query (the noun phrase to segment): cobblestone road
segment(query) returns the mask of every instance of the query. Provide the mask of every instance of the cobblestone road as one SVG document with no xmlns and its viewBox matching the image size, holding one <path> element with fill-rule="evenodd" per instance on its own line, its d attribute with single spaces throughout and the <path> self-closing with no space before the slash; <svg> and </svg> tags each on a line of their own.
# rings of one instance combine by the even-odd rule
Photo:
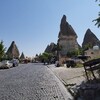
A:
<svg viewBox="0 0 100 100">
<path fill-rule="evenodd" d="M 21 65 L 20 66 L 8 69 L 0 70 L 0 100 L 72 100 L 72 98 L 71 96 L 60 81 L 58 79 L 52 72 L 50 69 L 45 66 L 44 66 L 41 64 L 33 64 L 29 63 L 31 64 Z"/>
</svg>

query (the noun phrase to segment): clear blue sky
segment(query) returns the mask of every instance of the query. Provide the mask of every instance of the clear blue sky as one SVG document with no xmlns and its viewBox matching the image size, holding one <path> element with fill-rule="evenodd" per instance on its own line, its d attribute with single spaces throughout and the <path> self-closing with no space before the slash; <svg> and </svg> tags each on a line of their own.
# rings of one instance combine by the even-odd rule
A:
<svg viewBox="0 0 100 100">
<path fill-rule="evenodd" d="M 61 19 L 64 14 L 67 16 L 67 21 L 71 24 L 78 36 L 78 38 L 77 40 L 80 45 L 82 44 L 84 35 L 87 29 L 90 28 L 93 33 L 100 39 L 100 28 L 96 28 L 98 27 L 94 25 L 95 23 L 91 21 L 96 18 L 97 18 L 100 8 L 98 6 L 98 2 L 95 2 L 95 0 L 0 0 L 0 40 L 2 40 L 4 41 L 4 45 L 8 48 L 13 40 L 16 44 L 17 45 L 20 52 L 24 52 L 25 56 L 35 56 L 35 54 L 37 54 L 41 53 L 45 50 L 46 46 L 52 42 L 57 43 L 58 35 L 60 28 L 60 23 Z"/>
</svg>

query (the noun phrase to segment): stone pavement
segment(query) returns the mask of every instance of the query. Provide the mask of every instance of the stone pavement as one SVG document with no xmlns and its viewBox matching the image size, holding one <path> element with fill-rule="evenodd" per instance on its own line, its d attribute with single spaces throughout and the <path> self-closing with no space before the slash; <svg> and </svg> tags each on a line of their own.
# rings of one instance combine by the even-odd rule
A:
<svg viewBox="0 0 100 100">
<path fill-rule="evenodd" d="M 51 70 L 42 64 L 36 63 L 37 64 L 31 63 L 27 64 L 24 64 L 20 65 L 17 67 L 9 68 L 11 69 L 0 70 L 0 100 L 73 100 L 73 98 L 61 82 L 55 75 Z"/>
<path fill-rule="evenodd" d="M 55 72 L 54 73 L 62 82 L 73 96 L 76 97 L 77 96 L 77 99 L 75 98 L 75 100 L 95 100 L 100 100 L 100 83 L 96 83 L 90 84 L 86 83 L 86 80 L 84 68 L 67 68 L 64 66 L 60 67 L 56 67 L 53 65 L 49 65 L 48 67 L 53 71 L 51 72 Z M 80 95 L 76 95 L 76 93 L 79 93 Z M 82 88 L 79 90 L 80 86 Z M 80 91 L 81 92 L 77 92 L 77 90 Z M 82 89 L 84 90 L 81 90 Z"/>
<path fill-rule="evenodd" d="M 84 68 L 68 68 L 64 66 L 60 67 L 55 67 L 55 65 L 48 65 L 48 66 L 56 75 L 65 85 L 69 84 L 73 84 L 80 85 L 82 81 L 85 81 L 86 79 L 85 75 Z"/>
<path fill-rule="evenodd" d="M 76 94 L 80 84 L 83 82 L 87 81 L 86 80 L 84 69 L 85 68 L 68 68 L 64 66 L 58 67 L 57 68 L 54 64 L 52 65 L 48 65 L 48 66 L 52 71 L 60 80 L 65 86 L 68 91 L 75 97 L 76 97 Z"/>
</svg>

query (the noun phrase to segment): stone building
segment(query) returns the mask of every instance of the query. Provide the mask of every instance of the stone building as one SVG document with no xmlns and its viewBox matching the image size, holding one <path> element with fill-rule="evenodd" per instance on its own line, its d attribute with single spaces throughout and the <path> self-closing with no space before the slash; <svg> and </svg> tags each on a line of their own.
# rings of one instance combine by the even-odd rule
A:
<svg viewBox="0 0 100 100">
<path fill-rule="evenodd" d="M 60 29 L 60 31 L 58 36 L 58 40 L 59 52 L 58 50 L 59 54 L 58 52 L 59 60 L 62 62 L 61 58 L 62 59 L 64 60 L 66 57 L 67 53 L 75 50 L 78 50 L 79 44 L 78 46 L 77 39 L 77 35 L 73 28 L 72 27 L 66 20 L 66 16 L 64 14 L 61 20 Z"/>
<path fill-rule="evenodd" d="M 90 48 L 84 52 L 86 56 L 90 56 L 91 59 L 100 58 L 100 50 L 99 46 L 95 45 L 97 46 L 92 46 L 94 47 L 90 49 Z"/>
</svg>

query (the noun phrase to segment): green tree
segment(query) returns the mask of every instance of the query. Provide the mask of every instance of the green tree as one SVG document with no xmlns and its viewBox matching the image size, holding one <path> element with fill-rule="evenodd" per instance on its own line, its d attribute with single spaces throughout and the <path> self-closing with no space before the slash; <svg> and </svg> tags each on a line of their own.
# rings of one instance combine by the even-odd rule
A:
<svg viewBox="0 0 100 100">
<path fill-rule="evenodd" d="M 90 49 L 88 48 L 92 48 L 93 47 L 91 43 L 87 43 L 89 44 L 86 44 L 83 48 L 84 51 Z"/>
<path fill-rule="evenodd" d="M 51 60 L 51 58 L 54 56 L 52 55 L 54 54 L 45 52 L 43 53 L 41 54 L 43 55 L 39 55 L 40 60 L 43 62 L 44 62 L 44 65 L 46 61 L 48 64 L 49 64 Z"/>
<path fill-rule="evenodd" d="M 74 57 L 80 55 L 84 54 L 83 53 L 83 49 L 80 48 L 80 49 L 72 51 L 67 52 L 67 56 L 70 57 Z"/>
<path fill-rule="evenodd" d="M 71 51 L 67 52 L 67 56 L 70 57 L 74 57 L 78 55 L 79 51 L 77 50 L 73 50 L 75 51 Z"/>
<path fill-rule="evenodd" d="M 95 20 L 92 21 L 96 21 L 95 26 L 96 24 L 99 28 L 100 26 L 100 13 L 99 11 L 98 16 Z M 99 1 L 100 3 L 100 0 L 96 0 L 96 2 Z M 100 7 L 100 4 L 99 5 Z"/>
<path fill-rule="evenodd" d="M 5 51 L 6 49 L 3 44 L 3 41 L 1 41 L 0 44 L 0 61 L 2 59 L 5 54 Z"/>
</svg>

